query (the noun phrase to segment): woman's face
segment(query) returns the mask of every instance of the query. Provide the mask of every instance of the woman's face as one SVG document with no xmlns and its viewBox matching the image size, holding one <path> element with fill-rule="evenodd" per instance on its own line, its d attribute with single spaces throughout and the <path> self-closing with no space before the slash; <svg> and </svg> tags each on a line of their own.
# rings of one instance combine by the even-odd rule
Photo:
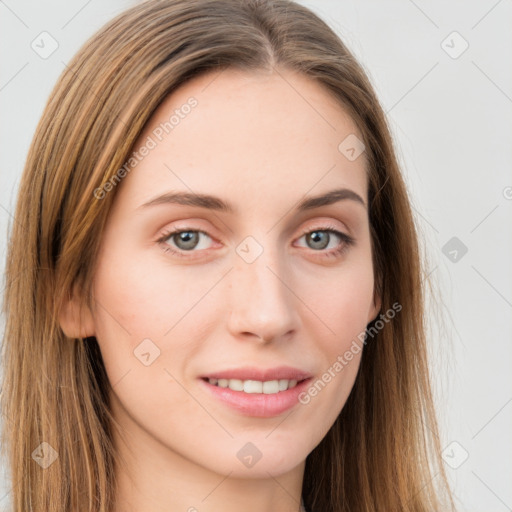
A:
<svg viewBox="0 0 512 512">
<path fill-rule="evenodd" d="M 356 377 L 361 355 L 353 343 L 378 312 L 379 304 L 375 304 L 364 153 L 358 142 L 362 137 L 350 117 L 315 81 L 290 72 L 250 74 L 230 70 L 199 76 L 176 91 L 162 103 L 133 149 L 138 152 L 121 182 L 103 236 L 94 276 L 92 324 L 113 390 L 111 409 L 135 447 L 134 457 L 155 456 L 160 461 L 179 459 L 214 472 L 243 477 L 277 475 L 297 467 L 324 437 L 345 404 Z M 336 200 L 313 199 L 341 189 Z"/>
</svg>

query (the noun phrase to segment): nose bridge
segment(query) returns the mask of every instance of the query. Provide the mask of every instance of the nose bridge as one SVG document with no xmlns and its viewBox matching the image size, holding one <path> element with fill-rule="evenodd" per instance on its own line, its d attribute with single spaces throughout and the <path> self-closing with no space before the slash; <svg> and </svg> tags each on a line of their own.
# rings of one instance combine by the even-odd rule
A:
<svg viewBox="0 0 512 512">
<path fill-rule="evenodd" d="M 296 327 L 296 316 L 294 296 L 287 284 L 290 277 L 284 256 L 280 254 L 279 250 L 270 243 L 271 237 L 267 235 L 265 245 L 251 237 L 247 237 L 237 248 L 235 257 L 234 270 L 231 274 L 230 292 L 231 308 L 230 327 L 234 335 L 245 333 L 251 333 L 269 341 L 284 335 Z"/>
</svg>

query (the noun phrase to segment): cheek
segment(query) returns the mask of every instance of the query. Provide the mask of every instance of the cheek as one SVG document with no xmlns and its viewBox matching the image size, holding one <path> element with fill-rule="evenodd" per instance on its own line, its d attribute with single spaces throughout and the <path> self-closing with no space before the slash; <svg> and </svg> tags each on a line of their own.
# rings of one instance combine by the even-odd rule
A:
<svg viewBox="0 0 512 512">
<path fill-rule="evenodd" d="M 373 270 L 370 258 L 363 258 L 353 261 L 327 276 L 322 281 L 314 280 L 311 285 L 308 292 L 309 300 L 313 310 L 318 314 L 318 321 L 322 323 L 327 327 L 332 339 L 336 340 L 335 344 L 329 343 L 330 347 L 339 350 L 354 337 L 364 331 L 372 315 L 374 288 Z"/>
<path fill-rule="evenodd" d="M 96 318 L 100 327 L 109 327 L 112 334 L 117 333 L 123 336 L 128 335 L 135 340 L 144 337 L 161 338 L 184 316 L 199 299 L 207 284 L 192 273 L 187 269 L 178 267 L 174 268 L 164 265 L 156 266 L 147 261 L 137 261 L 137 259 L 117 258 L 113 252 L 111 257 L 103 259 L 97 267 L 95 278 L 94 292 L 98 305 Z"/>
<path fill-rule="evenodd" d="M 320 293 L 317 287 L 310 289 L 309 302 L 316 315 L 309 328 L 319 360 L 323 360 L 323 365 L 311 386 L 303 397 L 302 403 L 306 405 L 313 401 L 316 405 L 310 410 L 321 411 L 325 426 L 330 426 L 341 410 L 352 389 L 358 371 L 364 344 L 364 336 L 369 320 L 368 316 L 373 306 L 373 271 L 370 259 L 362 258 L 342 268 L 336 274 L 324 282 L 324 293 Z"/>
<path fill-rule="evenodd" d="M 215 293 L 216 301 L 206 297 L 219 278 L 218 272 L 206 267 L 201 271 L 193 266 L 172 266 L 161 259 L 158 265 L 143 259 L 122 257 L 123 254 L 131 254 L 127 248 L 105 252 L 104 257 L 98 260 L 93 286 L 96 308 L 94 314 L 96 335 L 111 382 L 117 382 L 129 371 L 132 376 L 142 371 L 140 383 L 150 375 L 153 379 L 157 370 L 162 372 L 164 368 L 181 372 L 186 360 L 198 349 L 212 318 L 221 318 L 215 308 L 221 308 L 222 302 Z M 144 364 L 151 363 L 151 372 L 147 372 Z"/>
<path fill-rule="evenodd" d="M 96 270 L 93 291 L 96 301 L 95 319 L 96 335 L 101 351 L 106 371 L 118 401 L 113 404 L 118 407 L 122 404 L 122 415 L 126 412 L 142 426 L 148 417 L 157 425 L 178 426 L 181 417 L 170 413 L 174 410 L 193 412 L 189 396 L 177 382 L 182 382 L 183 369 L 199 337 L 200 322 L 194 321 L 194 306 L 211 284 L 203 282 L 203 286 L 186 286 L 191 282 L 189 276 L 177 269 L 171 269 L 163 264 L 160 268 L 139 262 L 135 258 L 122 260 L 113 250 L 107 258 L 100 259 Z"/>
</svg>

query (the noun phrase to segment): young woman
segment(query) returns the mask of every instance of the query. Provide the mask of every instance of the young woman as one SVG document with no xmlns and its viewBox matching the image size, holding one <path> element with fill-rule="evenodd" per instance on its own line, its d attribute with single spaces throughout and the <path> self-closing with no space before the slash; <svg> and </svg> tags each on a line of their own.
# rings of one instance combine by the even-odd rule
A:
<svg viewBox="0 0 512 512">
<path fill-rule="evenodd" d="M 383 112 L 362 68 L 332 30 L 308 9 L 289 1 L 148 0 L 122 13 L 91 38 L 70 62 L 51 95 L 32 143 L 21 183 L 6 267 L 3 406 L 4 444 L 11 466 L 13 511 L 92 512 L 164 511 L 325 512 L 428 512 L 454 509 L 442 464 L 426 361 L 421 260 L 411 210 Z"/>
</svg>

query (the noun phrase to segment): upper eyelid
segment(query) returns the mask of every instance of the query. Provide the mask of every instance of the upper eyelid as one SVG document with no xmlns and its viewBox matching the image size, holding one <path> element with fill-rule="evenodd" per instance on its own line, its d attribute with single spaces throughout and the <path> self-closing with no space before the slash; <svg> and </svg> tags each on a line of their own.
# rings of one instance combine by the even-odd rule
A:
<svg viewBox="0 0 512 512">
<path fill-rule="evenodd" d="M 316 229 L 333 229 L 344 233 L 350 236 L 355 225 L 351 227 L 350 218 L 348 223 L 345 221 L 338 218 L 333 218 L 327 214 L 317 219 L 313 220 L 313 217 L 309 219 L 301 220 L 300 224 L 310 223 L 309 227 L 305 227 L 299 231 L 303 234 Z M 162 233 L 165 231 L 185 231 L 187 230 L 204 232 L 210 236 L 211 228 L 204 228 L 191 225 L 196 224 L 199 220 L 178 220 L 174 222 L 179 225 L 166 228 L 162 228 L 158 231 Z M 289 233 L 290 231 L 297 232 L 297 228 L 292 229 L 286 229 L 285 233 Z M 215 226 L 213 231 L 219 231 L 219 228 Z M 233 233 L 231 229 L 228 230 Z M 212 224 L 209 221 L 208 224 Z"/>
</svg>

